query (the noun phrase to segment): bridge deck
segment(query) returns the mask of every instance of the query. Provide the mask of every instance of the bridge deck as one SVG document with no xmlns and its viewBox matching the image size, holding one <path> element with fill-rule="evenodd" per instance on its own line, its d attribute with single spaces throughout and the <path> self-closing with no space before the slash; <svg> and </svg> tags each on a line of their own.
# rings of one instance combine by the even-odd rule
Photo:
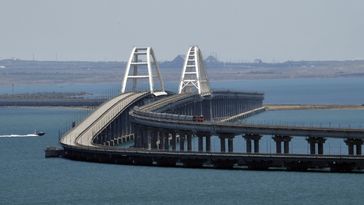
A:
<svg viewBox="0 0 364 205">
<path fill-rule="evenodd" d="M 83 121 L 74 128 L 64 135 L 60 142 L 63 144 L 73 146 L 96 146 L 92 142 L 94 136 L 98 133 L 109 123 L 118 115 L 124 110 L 133 102 L 137 99 L 147 94 L 145 91 L 141 93 L 125 93 L 118 96 L 110 100 L 103 104 Z"/>
<path fill-rule="evenodd" d="M 172 151 L 160 150 L 149 147 L 127 148 L 116 147 L 93 144 L 93 139 L 122 113 L 133 105 L 139 100 L 149 95 L 149 93 L 125 93 L 110 100 L 102 105 L 82 122 L 65 135 L 60 141 L 65 149 L 64 156 L 68 158 L 80 160 L 115 163 L 143 165 L 178 166 L 182 163 L 187 167 L 204 167 L 208 166 L 232 168 L 232 166 L 247 166 L 253 169 L 284 167 L 294 170 L 296 169 L 303 170 L 313 168 L 329 168 L 333 171 L 343 171 L 360 170 L 364 169 L 364 156 L 359 155 L 351 156 L 304 154 L 275 154 L 253 153 L 218 152 Z M 194 100 L 198 100 L 195 95 L 187 94 L 167 97 L 148 104 L 134 110 L 131 115 L 136 123 L 148 127 L 159 128 L 158 131 L 169 130 L 195 132 L 208 132 L 212 134 L 222 134 L 229 133 L 233 134 L 254 133 L 265 135 L 310 136 L 321 137 L 346 138 L 364 138 L 364 129 L 317 128 L 258 125 L 238 124 L 219 121 L 212 121 L 196 122 L 183 115 L 164 113 L 159 113 L 166 109 L 173 108 L 176 104 L 185 103 Z M 173 116 L 178 118 L 171 118 Z"/>
<path fill-rule="evenodd" d="M 166 113 L 162 115 L 156 115 L 152 113 L 158 113 L 167 107 L 171 107 L 175 104 L 190 100 L 195 96 L 191 95 L 175 95 L 158 101 L 154 102 L 142 107 L 131 114 L 135 122 L 148 126 L 169 129 L 183 130 L 197 132 L 209 132 L 213 134 L 226 133 L 238 134 L 247 133 L 254 133 L 264 135 L 279 135 L 288 136 L 307 137 L 311 136 L 316 137 L 343 138 L 359 138 L 364 139 L 364 129 L 352 128 L 313 127 L 291 126 L 253 124 L 246 124 L 244 123 L 240 124 L 229 122 L 229 120 L 233 119 L 245 114 L 262 110 L 264 108 L 259 108 L 220 120 L 214 121 L 196 122 L 189 120 L 185 115 L 173 115 Z"/>
</svg>

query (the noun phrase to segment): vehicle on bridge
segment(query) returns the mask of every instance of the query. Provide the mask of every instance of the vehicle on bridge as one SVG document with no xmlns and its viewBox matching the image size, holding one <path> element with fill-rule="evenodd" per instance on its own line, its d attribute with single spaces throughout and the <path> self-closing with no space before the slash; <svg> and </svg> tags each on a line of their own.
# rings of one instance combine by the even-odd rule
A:
<svg viewBox="0 0 364 205">
<path fill-rule="evenodd" d="M 204 116 L 202 115 L 198 115 L 200 116 L 193 116 L 193 121 L 198 122 L 204 122 Z"/>
</svg>

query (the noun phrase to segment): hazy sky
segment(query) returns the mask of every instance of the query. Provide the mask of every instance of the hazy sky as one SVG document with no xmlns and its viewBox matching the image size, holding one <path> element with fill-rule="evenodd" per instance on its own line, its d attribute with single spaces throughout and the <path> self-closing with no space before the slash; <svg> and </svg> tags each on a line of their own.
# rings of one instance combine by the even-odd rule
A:
<svg viewBox="0 0 364 205">
<path fill-rule="evenodd" d="M 0 59 L 14 57 L 24 59 L 53 60 L 91 60 L 126 60 L 133 46 L 152 46 L 158 60 L 166 60 L 174 58 L 178 54 L 184 54 L 190 45 L 199 45 L 205 57 L 212 54 L 223 60 L 232 61 L 251 61 L 257 58 L 267 61 L 304 60 L 319 60 L 364 59 L 364 1 L 360 0 L 254 0 L 249 1 L 239 0 L 175 0 L 103 0 L 21 0 L 0 0 Z"/>
</svg>

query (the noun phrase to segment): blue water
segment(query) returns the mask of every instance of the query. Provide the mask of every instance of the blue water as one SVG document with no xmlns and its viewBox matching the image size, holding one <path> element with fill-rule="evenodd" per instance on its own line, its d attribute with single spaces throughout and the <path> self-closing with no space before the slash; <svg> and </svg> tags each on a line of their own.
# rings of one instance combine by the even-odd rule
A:
<svg viewBox="0 0 364 205">
<path fill-rule="evenodd" d="M 221 90 L 254 91 L 265 92 L 265 103 L 305 104 L 309 103 L 314 104 L 364 104 L 364 78 L 352 78 L 314 78 L 292 79 L 275 79 L 253 80 L 215 81 L 210 82 L 213 89 Z M 15 85 L 13 89 L 11 85 L 5 86 L 0 86 L 0 94 L 7 93 L 48 92 L 87 92 L 93 94 L 93 97 L 100 97 L 115 95 L 120 91 L 120 83 L 88 83 L 84 84 L 78 83 L 73 83 L 71 84 L 53 84 L 31 85 Z M 167 90 L 176 92 L 178 87 L 178 83 L 167 81 L 166 86 Z"/>
<path fill-rule="evenodd" d="M 4 108 L 0 109 L 0 135 L 32 133 L 35 129 L 47 132 L 44 137 L 14 138 L 0 138 L 0 204 L 137 204 L 321 204 L 362 204 L 364 199 L 364 191 L 361 187 L 364 183 L 364 176 L 359 174 L 315 173 L 258 171 L 244 171 L 197 169 L 167 168 L 114 165 L 81 162 L 62 159 L 45 159 L 43 150 L 48 146 L 57 144 L 59 131 L 63 131 L 69 127 L 72 121 L 81 119 L 90 112 L 86 110 L 59 108 Z M 360 91 L 364 88 L 363 81 L 342 79 L 335 80 L 331 79 L 318 80 L 312 79 L 303 79 L 305 87 L 318 88 L 315 92 L 303 88 L 295 93 L 294 88 L 302 87 L 302 82 L 290 80 L 247 81 L 219 82 L 213 85 L 238 89 L 266 91 L 267 102 L 306 103 L 335 103 L 346 102 L 350 104 L 363 104 L 363 95 Z M 364 123 L 362 110 L 305 110 L 303 111 L 282 111 L 266 112 L 249 119 L 249 123 L 269 123 L 275 121 L 284 124 L 312 124 L 349 126 L 362 127 Z M 345 153 L 346 149 L 341 141 L 325 143 L 325 151 L 330 153 L 342 149 L 340 153 Z M 270 136 L 265 136 L 260 147 L 267 152 L 273 152 L 270 143 Z M 293 152 L 307 152 L 306 146 L 299 146 L 293 139 L 292 144 Z M 234 149 L 244 151 L 242 137 L 236 137 L 237 142 Z M 111 89 L 109 84 L 104 84 L 106 90 L 100 89 L 100 95 Z M 212 149 L 218 149 L 219 145 L 215 141 Z M 338 85 L 347 86 L 342 92 Z M 334 84 L 338 90 L 329 90 Z M 88 89 L 93 90 L 92 86 L 87 85 Z M 278 84 L 272 85 L 268 82 L 274 82 Z"/>
<path fill-rule="evenodd" d="M 329 109 L 313 109 L 309 110 L 282 110 L 266 111 L 257 115 L 238 121 L 242 123 L 257 124 L 282 125 L 300 126 L 311 127 L 325 127 L 348 128 L 364 128 L 364 110 L 351 110 Z"/>
<path fill-rule="evenodd" d="M 364 78 L 306 78 L 302 79 L 280 79 L 258 80 L 247 80 L 225 81 L 217 81 L 212 84 L 214 88 L 219 89 L 246 90 L 249 91 L 257 91 L 265 93 L 265 103 L 299 104 L 364 104 Z"/>
<path fill-rule="evenodd" d="M 309 127 L 316 127 L 357 128 L 364 129 L 364 110 L 353 110 L 321 109 L 314 109 L 312 110 L 287 110 L 267 111 L 243 120 L 237 123 L 259 124 L 278 125 L 302 126 Z M 324 154 L 348 154 L 347 147 L 342 139 L 332 139 L 328 138 L 324 145 Z M 292 153 L 305 154 L 309 154 L 309 147 L 305 137 L 296 137 L 291 140 L 290 146 L 290 150 Z M 267 153 L 275 153 L 275 145 L 271 137 L 273 136 L 264 136 L 261 141 L 261 151 Z M 240 151 L 245 151 L 242 147 Z M 241 138 L 241 143 L 244 143 Z"/>
</svg>

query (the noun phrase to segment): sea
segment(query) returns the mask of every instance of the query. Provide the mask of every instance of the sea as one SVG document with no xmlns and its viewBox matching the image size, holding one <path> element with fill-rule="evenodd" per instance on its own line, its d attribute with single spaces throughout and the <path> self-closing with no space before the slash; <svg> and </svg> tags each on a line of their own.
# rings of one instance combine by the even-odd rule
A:
<svg viewBox="0 0 364 205">
<path fill-rule="evenodd" d="M 83 162 L 54 158 L 44 159 L 44 149 L 48 146 L 58 146 L 59 135 L 71 127 L 72 121 L 80 121 L 93 110 L 61 107 L 0 107 L 0 204 L 82 204 L 205 204 L 316 204 L 364 204 L 364 174 L 346 173 L 298 172 L 266 171 L 166 168 L 141 166 L 129 166 Z M 214 89 L 265 92 L 265 104 L 364 104 L 364 78 L 306 78 L 300 79 L 251 80 L 218 81 L 210 83 Z M 302 126 L 364 128 L 364 110 L 355 110 L 319 109 L 317 110 L 298 110 L 268 111 L 236 123 L 295 125 Z M 120 83 L 107 83 L 89 84 L 18 85 L 0 86 L 0 93 L 51 92 L 86 91 L 97 97 L 114 95 L 120 88 Z M 325 154 L 347 154 L 347 149 L 341 140 L 328 140 L 325 144 Z M 308 149 L 304 138 L 292 139 L 292 151 L 296 153 L 307 153 Z M 267 153 L 274 152 L 271 136 L 264 136 L 261 145 L 261 151 Z M 243 139 L 237 136 L 234 151 L 244 152 Z M 174 92 L 177 88 L 177 82 L 167 82 L 165 86 Z M 29 135 L 38 130 L 46 132 L 45 136 L 37 137 Z M 216 138 L 212 142 L 212 149 L 217 151 L 219 146 Z"/>
</svg>

